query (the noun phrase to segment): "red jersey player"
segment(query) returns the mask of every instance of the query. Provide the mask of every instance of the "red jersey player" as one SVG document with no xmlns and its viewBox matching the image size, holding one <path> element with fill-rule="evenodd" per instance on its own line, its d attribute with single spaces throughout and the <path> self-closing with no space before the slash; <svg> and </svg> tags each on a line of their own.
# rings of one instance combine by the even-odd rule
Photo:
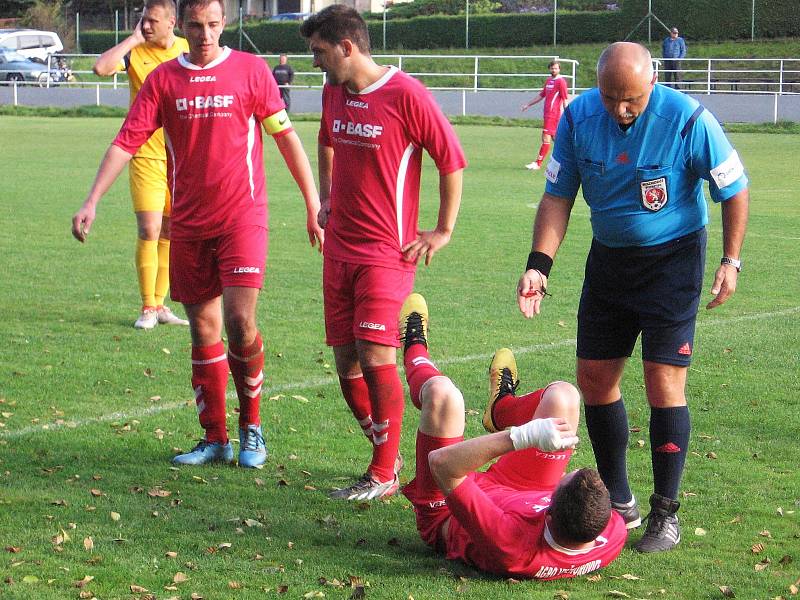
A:
<svg viewBox="0 0 800 600">
<path fill-rule="evenodd" d="M 466 164 L 459 140 L 428 90 L 420 83 L 395 68 L 377 65 L 371 58 L 367 26 L 355 9 L 333 4 L 311 17 L 301 25 L 301 34 L 308 39 L 315 63 L 326 75 L 319 140 L 320 224 L 326 228 L 323 281 L 327 343 L 332 346 L 344 399 L 372 445 L 372 460 L 365 474 L 351 486 L 332 492 L 334 498 L 365 500 L 394 494 L 398 488 L 397 472 L 403 463 L 398 453 L 403 412 L 403 389 L 396 367 L 397 315 L 403 301 L 413 288 L 416 263 L 424 255 L 426 264 L 450 240 L 461 199 L 462 171 Z M 431 231 L 417 231 L 422 149 L 432 157 L 439 172 L 440 205 L 437 226 Z"/>
<path fill-rule="evenodd" d="M 264 364 L 263 344 L 256 323 L 256 304 L 264 276 L 267 241 L 267 209 L 260 126 L 272 135 L 305 200 L 309 241 L 322 247 L 323 233 L 316 221 L 319 201 L 308 159 L 284 109 L 279 90 L 266 63 L 255 56 L 218 46 L 225 22 L 221 0 L 185 0 L 181 4 L 180 22 L 191 51 L 159 66 L 147 77 L 120 131 L 104 157 L 88 198 L 73 218 L 72 233 L 80 242 L 85 241 L 94 220 L 97 203 L 139 148 L 159 126 L 165 128 L 168 163 L 168 181 L 172 197 L 171 260 L 172 297 L 183 303 L 189 318 L 192 341 L 192 385 L 205 437 L 192 451 L 174 457 L 175 464 L 202 464 L 214 461 L 233 462 L 233 452 L 226 429 L 225 392 L 230 368 L 239 398 L 239 466 L 261 467 L 267 454 L 260 424 L 259 408 Z M 228 337 L 227 355 L 222 339 L 223 321 Z"/>
<path fill-rule="evenodd" d="M 427 348 L 428 309 L 421 295 L 412 293 L 404 303 L 400 315 L 406 375 L 413 403 L 422 410 L 416 441 L 416 477 L 402 490 L 414 506 L 419 534 L 425 542 L 451 559 L 460 559 L 484 571 L 508 577 L 550 580 L 580 576 L 604 567 L 616 558 L 626 542 L 627 530 L 621 516 L 612 509 L 609 494 L 596 470 L 584 468 L 564 475 L 574 445 L 580 410 L 579 392 L 572 384 L 557 381 L 535 392 L 517 397 L 514 393 L 518 384 L 515 360 L 509 349 L 497 350 L 491 364 L 489 402 L 482 422 L 490 434 L 464 441 L 464 400 L 452 381 L 441 374 L 431 360 Z M 499 460 L 485 472 L 474 471 L 499 456 Z"/>
<path fill-rule="evenodd" d="M 558 122 L 563 110 L 567 105 L 569 96 L 566 81 L 560 74 L 560 63 L 555 60 L 549 63 L 548 68 L 552 76 L 547 79 L 542 91 L 533 99 L 521 107 L 522 112 L 544 99 L 542 143 L 536 160 L 526 165 L 527 169 L 534 170 L 540 169 L 543 161 L 549 150 L 556 133 Z"/>
</svg>

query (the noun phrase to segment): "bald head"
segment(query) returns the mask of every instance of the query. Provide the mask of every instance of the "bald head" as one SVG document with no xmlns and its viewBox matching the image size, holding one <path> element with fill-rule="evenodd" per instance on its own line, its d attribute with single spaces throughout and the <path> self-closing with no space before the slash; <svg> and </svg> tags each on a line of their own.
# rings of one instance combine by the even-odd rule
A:
<svg viewBox="0 0 800 600">
<path fill-rule="evenodd" d="M 639 44 L 627 42 L 618 42 L 607 47 L 600 56 L 597 66 L 597 80 L 604 106 L 612 117 L 622 125 L 630 125 L 646 107 L 656 79 L 654 74 L 651 55 L 647 49 Z"/>
</svg>

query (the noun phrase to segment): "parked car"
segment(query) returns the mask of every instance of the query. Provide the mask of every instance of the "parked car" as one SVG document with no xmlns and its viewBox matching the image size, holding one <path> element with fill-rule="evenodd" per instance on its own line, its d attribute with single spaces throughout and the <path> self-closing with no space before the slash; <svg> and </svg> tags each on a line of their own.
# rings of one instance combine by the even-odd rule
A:
<svg viewBox="0 0 800 600">
<path fill-rule="evenodd" d="M 272 21 L 303 21 L 307 19 L 311 16 L 311 13 L 305 12 L 292 12 L 288 13 L 281 13 L 271 16 L 270 19 Z"/>
<path fill-rule="evenodd" d="M 0 81 L 19 82 L 33 82 L 44 86 L 48 81 L 48 77 L 53 81 L 58 81 L 62 80 L 58 73 L 59 69 L 55 69 L 48 74 L 47 66 L 27 58 L 18 52 L 3 48 L 0 48 Z"/>
<path fill-rule="evenodd" d="M 64 47 L 57 33 L 53 32 L 28 29 L 0 29 L 0 49 L 14 50 L 27 58 L 46 63 L 49 55 L 63 51 Z"/>
</svg>

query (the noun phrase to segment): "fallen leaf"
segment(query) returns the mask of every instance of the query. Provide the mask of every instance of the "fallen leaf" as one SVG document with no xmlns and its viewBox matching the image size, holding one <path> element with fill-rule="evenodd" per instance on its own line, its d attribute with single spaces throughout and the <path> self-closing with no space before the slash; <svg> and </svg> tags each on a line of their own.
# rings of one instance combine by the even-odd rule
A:
<svg viewBox="0 0 800 600">
<path fill-rule="evenodd" d="M 240 582 L 234 581 L 229 581 L 227 586 L 231 589 L 241 589 L 243 586 Z"/>
<path fill-rule="evenodd" d="M 299 395 L 292 395 L 292 397 L 302 403 L 308 403 L 309 401 L 306 397 Z"/>
<path fill-rule="evenodd" d="M 184 573 L 182 572 L 178 572 L 174 575 L 173 579 L 173 583 L 182 583 L 188 580 L 188 576 Z"/>
<path fill-rule="evenodd" d="M 169 558 L 173 558 L 177 557 L 177 552 L 171 551 L 169 551 L 165 553 L 165 556 Z"/>
<path fill-rule="evenodd" d="M 323 598 L 326 596 L 323 592 L 316 590 L 303 594 L 303 598 L 307 599 L 316 598 Z"/>
<path fill-rule="evenodd" d="M 621 577 L 624 579 L 633 581 L 640 580 L 641 578 L 631 574 L 623 574 Z"/>
<path fill-rule="evenodd" d="M 759 536 L 771 539 L 772 537 L 771 533 L 767 530 L 761 530 L 763 531 L 759 532 Z"/>
<path fill-rule="evenodd" d="M 729 598 L 734 598 L 736 597 L 734 592 L 732 588 L 728 586 L 722 585 L 724 586 L 718 586 L 720 591 L 724 597 Z"/>
<path fill-rule="evenodd" d="M 708 452 L 706 455 L 707 459 L 708 458 L 713 460 L 718 458 L 717 457 L 716 453 L 712 452 Z"/>
<path fill-rule="evenodd" d="M 793 584 L 792 583 L 789 587 L 789 590 L 792 595 L 797 595 L 800 590 L 797 585 Z"/>
<path fill-rule="evenodd" d="M 81 588 L 85 587 L 88 583 L 94 580 L 94 576 L 86 575 L 82 580 L 76 581 L 75 581 L 73 585 L 77 588 Z"/>
<path fill-rule="evenodd" d="M 121 516 L 119 513 L 115 512 L 111 511 L 113 512 L 110 512 L 110 517 L 112 521 L 116 521 L 115 522 L 120 520 Z"/>
<path fill-rule="evenodd" d="M 781 506 L 776 509 L 776 513 L 780 516 L 784 516 L 784 512 Z"/>
<path fill-rule="evenodd" d="M 82 590 L 79 594 L 79 598 L 83 600 L 87 600 L 93 598 L 94 596 L 93 592 L 92 592 L 88 590 Z"/>
<path fill-rule="evenodd" d="M 149 590 L 141 586 L 135 584 L 131 584 L 130 589 L 131 593 L 145 593 L 149 592 Z"/>
<path fill-rule="evenodd" d="M 255 478 L 254 481 L 257 487 L 258 486 L 264 486 L 265 484 L 264 480 L 260 478 Z"/>
<path fill-rule="evenodd" d="M 779 565 L 785 566 L 793 562 L 793 561 L 792 557 L 788 555 L 784 555 L 779 561 Z"/>
<path fill-rule="evenodd" d="M 216 547 L 220 550 L 229 549 L 232 547 L 232 543 L 226 542 L 222 542 L 224 543 L 221 543 Z"/>
<path fill-rule="evenodd" d="M 21 547 L 9 546 L 8 546 L 4 549 L 7 551 L 11 553 L 18 553 L 21 551 Z"/>
<path fill-rule="evenodd" d="M 244 523 L 247 527 L 261 527 L 265 526 L 259 521 L 254 519 L 246 519 L 245 518 Z"/>
<path fill-rule="evenodd" d="M 616 590 L 610 590 L 606 595 L 610 597 L 619 598 L 629 598 L 631 597 L 627 594 L 623 592 Z"/>
<path fill-rule="evenodd" d="M 707 533 L 705 529 L 697 527 L 694 532 L 696 536 L 705 536 Z"/>
<path fill-rule="evenodd" d="M 93 540 L 91 536 L 87 537 L 83 540 L 83 544 L 86 551 L 91 552 L 94 548 L 94 544 Z"/>
<path fill-rule="evenodd" d="M 553 600 L 569 600 L 570 596 L 569 596 L 568 592 L 561 590 L 554 592 Z"/>
<path fill-rule="evenodd" d="M 758 572 L 762 571 L 768 567 L 768 566 L 771 562 L 769 558 L 764 558 L 763 560 L 758 563 L 754 566 L 755 571 Z"/>
<path fill-rule="evenodd" d="M 276 586 L 276 592 L 280 594 L 285 594 L 288 590 L 288 585 L 284 584 L 283 584 Z"/>
<path fill-rule="evenodd" d="M 586 577 L 587 581 L 594 583 L 602 580 L 602 576 L 598 574 L 590 576 Z"/>
<path fill-rule="evenodd" d="M 154 487 L 148 491 L 148 496 L 153 497 L 168 497 L 173 493 L 169 491 L 162 489 L 159 487 Z"/>
<path fill-rule="evenodd" d="M 645 442 L 643 439 L 639 439 L 638 441 L 637 439 L 637 445 L 640 449 L 641 448 L 645 447 Z"/>
</svg>

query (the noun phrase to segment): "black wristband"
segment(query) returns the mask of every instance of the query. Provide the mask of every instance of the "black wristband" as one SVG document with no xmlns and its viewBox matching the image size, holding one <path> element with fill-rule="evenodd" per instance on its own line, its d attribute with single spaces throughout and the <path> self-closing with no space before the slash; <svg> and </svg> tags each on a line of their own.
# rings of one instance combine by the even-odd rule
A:
<svg viewBox="0 0 800 600">
<path fill-rule="evenodd" d="M 550 271 L 553 264 L 553 259 L 545 253 L 534 251 L 529 253 L 526 267 L 526 271 L 533 269 L 538 271 L 546 277 L 549 277 Z"/>
</svg>

